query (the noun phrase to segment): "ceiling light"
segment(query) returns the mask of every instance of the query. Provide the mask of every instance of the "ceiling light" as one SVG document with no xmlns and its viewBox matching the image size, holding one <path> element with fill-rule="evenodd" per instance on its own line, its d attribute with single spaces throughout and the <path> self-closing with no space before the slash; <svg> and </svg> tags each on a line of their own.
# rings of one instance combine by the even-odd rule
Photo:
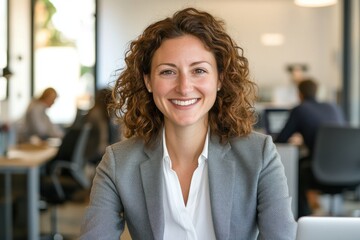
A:
<svg viewBox="0 0 360 240">
<path fill-rule="evenodd" d="M 337 3 L 337 0 L 294 0 L 295 4 L 299 6 L 306 7 L 323 7 L 333 5 Z"/>
<path fill-rule="evenodd" d="M 261 36 L 261 43 L 266 46 L 278 46 L 283 45 L 284 41 L 284 36 L 282 34 L 276 33 L 266 33 Z"/>
</svg>

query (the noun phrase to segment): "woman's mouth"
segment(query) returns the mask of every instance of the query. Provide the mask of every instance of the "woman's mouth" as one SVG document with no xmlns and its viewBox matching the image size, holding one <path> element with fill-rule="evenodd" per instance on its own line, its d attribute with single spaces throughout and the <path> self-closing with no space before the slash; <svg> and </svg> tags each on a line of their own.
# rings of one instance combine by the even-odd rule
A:
<svg viewBox="0 0 360 240">
<path fill-rule="evenodd" d="M 197 100 L 197 99 L 181 100 L 174 100 L 176 99 L 170 101 L 176 105 L 183 106 L 188 106 L 193 104 L 198 101 Z"/>
</svg>

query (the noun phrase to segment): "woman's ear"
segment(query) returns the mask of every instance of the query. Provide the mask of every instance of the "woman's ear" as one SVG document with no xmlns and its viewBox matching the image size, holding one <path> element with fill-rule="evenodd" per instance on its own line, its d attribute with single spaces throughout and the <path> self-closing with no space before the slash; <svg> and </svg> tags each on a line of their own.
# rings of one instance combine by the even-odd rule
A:
<svg viewBox="0 0 360 240">
<path fill-rule="evenodd" d="M 143 76 L 145 85 L 149 93 L 150 92 L 151 94 L 152 91 L 150 83 L 150 76 L 149 75 L 145 75 Z"/>
<path fill-rule="evenodd" d="M 217 91 L 221 91 L 220 90 L 222 86 L 223 74 L 221 73 L 220 72 L 219 77 L 217 84 Z"/>
</svg>

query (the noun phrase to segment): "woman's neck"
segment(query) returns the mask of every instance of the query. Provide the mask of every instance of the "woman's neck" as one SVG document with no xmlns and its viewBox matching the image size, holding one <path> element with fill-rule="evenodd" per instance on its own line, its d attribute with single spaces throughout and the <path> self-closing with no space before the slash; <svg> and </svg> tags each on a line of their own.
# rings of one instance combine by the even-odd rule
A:
<svg viewBox="0 0 360 240">
<path fill-rule="evenodd" d="M 201 153 L 203 149 L 208 129 L 208 127 L 204 126 L 200 128 L 197 126 L 196 128 L 188 127 L 180 129 L 175 129 L 170 127 L 166 127 L 165 135 L 166 141 L 166 146 L 168 150 L 169 155 L 174 165 L 175 164 L 179 164 L 181 165 L 191 163 L 197 160 Z"/>
</svg>

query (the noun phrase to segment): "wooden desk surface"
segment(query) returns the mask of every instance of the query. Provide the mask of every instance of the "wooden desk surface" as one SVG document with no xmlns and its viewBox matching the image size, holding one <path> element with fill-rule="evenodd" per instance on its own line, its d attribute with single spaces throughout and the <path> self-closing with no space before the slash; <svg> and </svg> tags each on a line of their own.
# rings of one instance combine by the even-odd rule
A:
<svg viewBox="0 0 360 240">
<path fill-rule="evenodd" d="M 21 144 L 20 144 L 9 149 L 7 157 L 0 157 L 0 168 L 7 167 L 31 167 L 40 165 L 44 163 L 49 160 L 56 155 L 59 148 L 46 145 Z"/>
</svg>

